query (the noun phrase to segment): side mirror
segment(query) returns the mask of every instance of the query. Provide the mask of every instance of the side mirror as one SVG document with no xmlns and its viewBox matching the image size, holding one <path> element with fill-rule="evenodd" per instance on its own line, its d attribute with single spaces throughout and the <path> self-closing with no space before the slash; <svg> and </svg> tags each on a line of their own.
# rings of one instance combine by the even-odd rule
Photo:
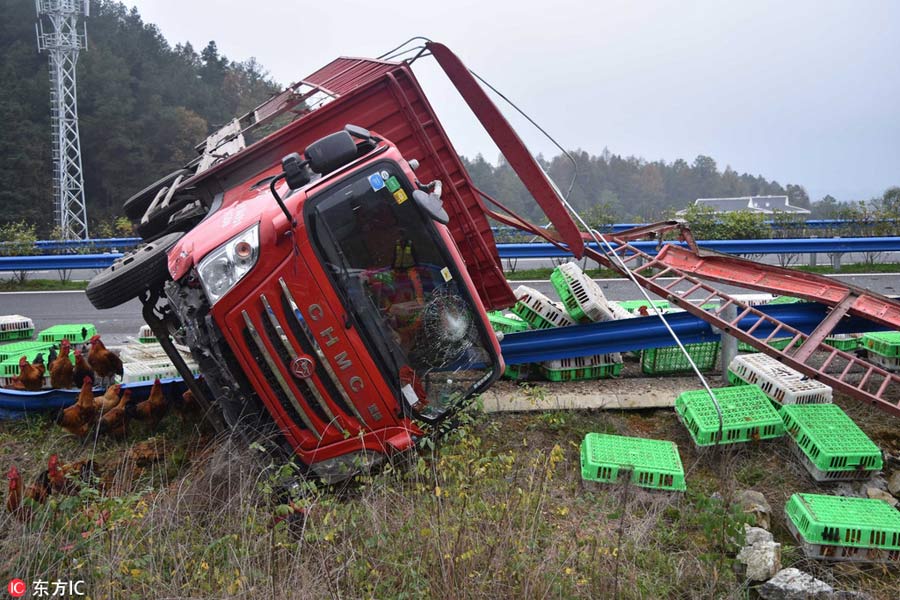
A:
<svg viewBox="0 0 900 600">
<path fill-rule="evenodd" d="M 323 175 L 327 174 L 352 161 L 357 157 L 357 147 L 350 133 L 346 131 L 339 131 L 315 141 L 306 148 L 305 155 L 312 170 Z"/>
<path fill-rule="evenodd" d="M 449 224 L 449 215 L 443 207 L 442 202 L 439 197 L 434 194 L 429 194 L 420 190 L 413 191 L 413 199 L 419 207 L 421 207 L 433 220 L 445 225 Z"/>
</svg>

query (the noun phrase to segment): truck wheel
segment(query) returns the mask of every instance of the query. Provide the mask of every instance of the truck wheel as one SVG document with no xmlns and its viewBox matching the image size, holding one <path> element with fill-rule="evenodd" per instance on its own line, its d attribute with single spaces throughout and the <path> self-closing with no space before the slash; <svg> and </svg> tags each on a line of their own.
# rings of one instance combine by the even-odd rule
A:
<svg viewBox="0 0 900 600">
<path fill-rule="evenodd" d="M 167 263 L 167 253 L 184 234 L 180 232 L 173 232 L 125 254 L 112 265 L 94 277 L 86 288 L 86 295 L 95 308 L 100 309 L 112 308 L 137 297 L 145 291 L 161 285 L 169 279 Z"/>
<path fill-rule="evenodd" d="M 160 189 L 169 186 L 179 176 L 189 176 L 192 172 L 187 169 L 178 169 L 148 186 L 125 201 L 123 208 L 126 216 L 132 220 L 138 220 L 142 217 Z"/>
</svg>

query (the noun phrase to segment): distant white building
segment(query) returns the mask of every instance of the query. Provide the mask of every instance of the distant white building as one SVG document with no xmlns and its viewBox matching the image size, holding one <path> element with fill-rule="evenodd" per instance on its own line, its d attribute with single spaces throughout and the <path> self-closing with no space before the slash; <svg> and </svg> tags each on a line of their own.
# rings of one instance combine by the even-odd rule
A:
<svg viewBox="0 0 900 600">
<path fill-rule="evenodd" d="M 781 212 L 807 215 L 811 212 L 807 209 L 790 205 L 787 196 L 751 196 L 731 198 L 704 198 L 695 200 L 694 205 L 700 207 L 708 207 L 715 213 L 722 213 L 740 211 L 746 211 L 764 214 L 772 214 L 777 211 Z M 682 216 L 686 211 L 682 210 L 676 213 Z"/>
</svg>

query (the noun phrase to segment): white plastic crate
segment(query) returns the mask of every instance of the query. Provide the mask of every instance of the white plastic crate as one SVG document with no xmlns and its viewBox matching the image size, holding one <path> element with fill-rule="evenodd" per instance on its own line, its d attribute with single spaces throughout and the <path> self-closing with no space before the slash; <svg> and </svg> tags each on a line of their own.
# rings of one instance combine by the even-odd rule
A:
<svg viewBox="0 0 900 600">
<path fill-rule="evenodd" d="M 20 340 L 33 337 L 34 332 L 34 324 L 32 319 L 19 315 L 2 315 L 0 318 L 0 342 L 7 341 Z"/>
<path fill-rule="evenodd" d="M 870 351 L 868 354 L 867 359 L 872 363 L 888 371 L 895 372 L 900 372 L 900 358 L 894 357 L 884 357 L 875 353 Z"/>
<path fill-rule="evenodd" d="M 755 294 L 733 294 L 731 297 L 736 300 L 750 306 L 754 306 L 763 305 L 768 303 L 776 297 L 774 295 L 766 293 L 757 293 Z"/>
<path fill-rule="evenodd" d="M 627 310 L 621 307 L 618 303 L 614 301 L 609 301 L 608 306 L 609 310 L 615 320 L 620 320 L 624 319 L 635 318 L 636 316 Z M 655 314 L 655 312 L 651 312 L 651 314 Z"/>
<path fill-rule="evenodd" d="M 737 355 L 729 366 L 729 370 L 737 377 L 746 383 L 758 385 L 769 398 L 782 404 L 832 403 L 832 388 L 818 381 L 809 378 L 764 353 Z"/>
<path fill-rule="evenodd" d="M 594 322 L 608 321 L 616 319 L 601 289 L 591 278 L 586 275 L 576 263 L 570 262 L 556 267 L 564 279 L 568 290 L 572 295 L 572 299 L 589 319 Z"/>
<path fill-rule="evenodd" d="M 159 343 L 152 343 L 138 344 L 130 343 L 114 348 L 118 353 L 123 362 L 132 361 L 141 361 L 145 362 L 152 361 L 168 360 L 167 355 Z"/>
<path fill-rule="evenodd" d="M 134 361 L 123 364 L 123 372 L 122 383 L 131 383 L 151 381 L 157 378 L 162 379 L 177 378 L 181 376 L 170 361 L 167 360 L 163 361 Z M 186 361 L 186 364 L 194 375 L 199 375 L 199 367 L 192 361 Z"/>
<path fill-rule="evenodd" d="M 545 368 L 554 370 L 591 367 L 609 364 L 623 363 L 621 352 L 610 353 L 560 359 L 540 362 L 540 365 Z"/>
<path fill-rule="evenodd" d="M 513 291 L 518 301 L 517 305 L 513 307 L 513 312 L 518 316 L 529 323 L 536 329 L 545 329 L 572 325 L 576 323 L 564 309 L 561 304 L 553 301 L 539 291 L 527 286 L 520 285 Z"/>
</svg>

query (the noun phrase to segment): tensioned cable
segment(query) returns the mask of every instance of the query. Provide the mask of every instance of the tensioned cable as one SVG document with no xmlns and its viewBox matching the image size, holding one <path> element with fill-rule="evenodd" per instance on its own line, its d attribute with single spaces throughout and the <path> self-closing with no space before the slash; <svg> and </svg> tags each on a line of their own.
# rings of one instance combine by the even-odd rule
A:
<svg viewBox="0 0 900 600">
<path fill-rule="evenodd" d="M 638 282 L 631 270 L 615 252 L 607 239 L 597 231 L 589 226 L 569 202 L 568 198 L 574 187 L 578 174 L 577 163 L 570 153 L 566 150 L 544 129 L 505 95 L 475 72 L 469 69 L 470 73 L 500 97 L 537 129 L 569 159 L 573 166 L 573 176 L 566 194 L 563 196 L 550 177 L 547 178 L 560 196 L 564 205 L 573 215 L 594 241 L 610 262 L 615 262 L 638 289 L 650 305 L 673 339 L 712 400 L 718 416 L 719 428 L 717 445 L 721 440 L 723 432 L 723 419 L 720 406 L 708 382 L 664 316 L 661 310 L 650 298 L 648 293 Z"/>
</svg>

